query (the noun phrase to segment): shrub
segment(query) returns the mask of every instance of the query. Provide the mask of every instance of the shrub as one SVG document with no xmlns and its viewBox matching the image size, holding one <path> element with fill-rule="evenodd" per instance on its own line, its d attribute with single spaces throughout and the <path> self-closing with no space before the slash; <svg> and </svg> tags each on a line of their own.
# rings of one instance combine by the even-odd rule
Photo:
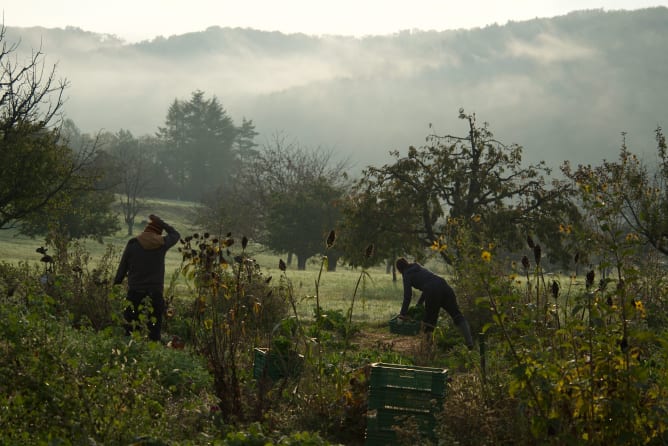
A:
<svg viewBox="0 0 668 446">
<path fill-rule="evenodd" d="M 113 278 L 118 261 L 117 254 L 112 246 L 108 246 L 105 252 L 98 260 L 96 264 L 92 265 L 91 255 L 77 242 L 69 242 L 62 240 L 56 240 L 53 244 L 56 248 L 56 254 L 52 257 L 46 254 L 47 249 L 40 248 L 43 255 L 42 260 L 48 264 L 43 276 L 47 293 L 55 299 L 57 311 L 61 314 L 69 314 L 74 326 L 89 326 L 96 330 L 100 330 L 117 324 L 117 319 L 122 312 L 123 299 L 116 299 L 112 289 Z"/>
<path fill-rule="evenodd" d="M 229 238 L 223 240 L 204 235 L 194 234 L 185 238 L 180 250 L 183 255 L 182 272 L 188 280 L 194 299 L 192 334 L 196 350 L 205 357 L 214 378 L 214 388 L 219 400 L 218 405 L 223 418 L 232 422 L 247 418 L 249 401 L 243 399 L 249 395 L 243 392 L 241 386 L 244 379 L 250 378 L 253 348 L 258 343 L 267 342 L 273 328 L 288 312 L 287 302 L 279 287 L 270 287 L 271 277 L 265 277 L 256 262 L 244 253 L 248 241 L 244 238 L 241 243 L 241 253 L 232 257 L 230 249 L 235 239 Z"/>
<path fill-rule="evenodd" d="M 0 350 L 3 359 L 0 363 L 0 417 L 3 421 L 0 444 L 79 444 L 83 443 L 128 444 L 136 437 L 146 434 L 157 438 L 186 439 L 212 428 L 201 409 L 209 407 L 206 400 L 210 387 L 210 379 L 202 364 L 182 352 L 162 348 L 154 344 L 138 343 L 111 330 L 96 332 L 87 328 L 73 329 L 68 321 L 52 316 L 56 302 L 48 296 L 30 296 L 29 307 L 0 303 L 0 316 L 4 322 L 0 326 Z"/>
</svg>

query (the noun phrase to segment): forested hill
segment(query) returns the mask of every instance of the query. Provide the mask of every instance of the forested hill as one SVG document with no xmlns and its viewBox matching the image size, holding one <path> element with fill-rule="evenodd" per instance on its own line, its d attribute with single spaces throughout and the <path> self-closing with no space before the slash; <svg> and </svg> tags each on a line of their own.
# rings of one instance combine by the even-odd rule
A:
<svg viewBox="0 0 668 446">
<path fill-rule="evenodd" d="M 136 135 L 153 134 L 164 122 L 168 106 L 176 99 L 187 99 L 195 89 L 217 97 L 237 124 L 244 118 L 252 119 L 260 133 L 259 144 L 280 131 L 307 146 L 333 148 L 360 166 L 385 162 L 389 150 L 422 144 L 428 133 L 465 135 L 465 123 L 457 119 L 460 106 L 488 122 L 499 141 L 524 145 L 526 161 L 545 160 L 555 168 L 563 159 L 578 163 L 595 163 L 616 157 L 625 131 L 629 149 L 650 155 L 654 152 L 654 128 L 668 125 L 668 9 L 662 7 L 632 11 L 581 11 L 562 16 L 466 30 L 437 31 L 407 30 L 392 35 L 357 38 L 338 36 L 312 36 L 215 27 L 200 32 L 164 37 L 128 45 L 117 38 L 76 29 L 12 28 L 10 15 L 5 17 L 7 42 L 20 41 L 20 52 L 41 48 L 49 64 L 58 64 L 57 73 L 71 82 L 65 112 L 85 132 L 128 129 Z"/>
</svg>

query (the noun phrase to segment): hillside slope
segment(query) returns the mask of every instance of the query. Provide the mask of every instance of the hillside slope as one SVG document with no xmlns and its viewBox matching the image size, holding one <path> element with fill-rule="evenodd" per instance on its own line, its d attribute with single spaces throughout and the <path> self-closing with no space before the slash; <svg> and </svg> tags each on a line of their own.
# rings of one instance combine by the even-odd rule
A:
<svg viewBox="0 0 668 446">
<path fill-rule="evenodd" d="M 12 28 L 8 22 L 7 40 L 21 42 L 21 52 L 41 48 L 50 63 L 58 63 L 58 73 L 71 81 L 65 113 L 84 131 L 129 129 L 137 135 L 153 134 L 164 121 L 169 106 L 175 98 L 184 99 L 197 89 L 218 97 L 237 124 L 245 117 L 254 121 L 260 134 L 257 142 L 264 143 L 276 132 L 286 133 L 307 146 L 332 148 L 353 161 L 357 168 L 386 161 L 388 151 L 421 144 L 428 132 L 462 135 L 468 130 L 457 117 L 460 106 L 486 120 L 501 142 L 523 144 L 527 161 L 545 160 L 555 168 L 565 159 L 577 163 L 596 163 L 616 156 L 625 131 L 630 149 L 647 154 L 654 152 L 653 130 L 668 120 L 668 91 L 664 86 L 668 73 L 668 58 L 661 56 L 668 46 L 668 9 L 662 7 L 629 11 L 580 11 L 563 16 L 467 30 L 447 31 L 407 31 L 391 35 L 356 38 L 337 36 L 316 36 L 213 27 L 203 31 L 129 45 L 111 36 L 100 35 L 76 29 Z"/>
</svg>

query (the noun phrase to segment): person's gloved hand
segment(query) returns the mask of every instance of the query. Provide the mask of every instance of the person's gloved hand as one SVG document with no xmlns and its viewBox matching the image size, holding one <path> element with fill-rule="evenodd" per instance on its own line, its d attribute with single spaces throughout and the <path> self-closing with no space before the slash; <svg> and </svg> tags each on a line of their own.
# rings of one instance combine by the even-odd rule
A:
<svg viewBox="0 0 668 446">
<path fill-rule="evenodd" d="M 153 222 L 159 226 L 160 228 L 164 228 L 164 221 L 159 217 L 153 214 L 149 215 L 149 220 Z"/>
</svg>

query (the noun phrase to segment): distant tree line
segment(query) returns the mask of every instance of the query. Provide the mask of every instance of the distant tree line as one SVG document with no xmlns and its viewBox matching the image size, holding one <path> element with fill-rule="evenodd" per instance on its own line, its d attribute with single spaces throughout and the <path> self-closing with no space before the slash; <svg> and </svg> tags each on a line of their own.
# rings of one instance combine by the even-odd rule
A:
<svg viewBox="0 0 668 446">
<path fill-rule="evenodd" d="M 0 101 L 3 161 L 0 194 L 0 229 L 16 228 L 28 236 L 60 237 L 65 239 L 86 238 L 101 239 L 120 230 L 113 206 L 118 200 L 128 235 L 132 234 L 148 197 L 185 200 L 199 203 L 198 223 L 219 231 L 243 233 L 254 237 L 269 248 L 296 255 L 298 268 L 305 268 L 307 259 L 321 251 L 321 238 L 336 225 L 338 218 L 337 203 L 347 188 L 346 162 L 334 162 L 331 151 L 306 149 L 278 134 L 260 150 L 255 140 L 258 134 L 252 121 L 245 118 L 237 126 L 217 98 L 207 98 L 203 91 L 194 91 L 188 100 L 175 99 L 167 111 L 164 125 L 155 134 L 136 137 L 129 131 L 101 132 L 93 136 L 80 132 L 75 123 L 62 117 L 62 95 L 68 81 L 56 81 L 55 68 L 45 71 L 42 53 L 38 51 L 23 65 L 16 63 L 16 47 L 6 43 L 3 26 L 0 36 L 3 47 L 0 59 L 2 80 Z"/>
</svg>

